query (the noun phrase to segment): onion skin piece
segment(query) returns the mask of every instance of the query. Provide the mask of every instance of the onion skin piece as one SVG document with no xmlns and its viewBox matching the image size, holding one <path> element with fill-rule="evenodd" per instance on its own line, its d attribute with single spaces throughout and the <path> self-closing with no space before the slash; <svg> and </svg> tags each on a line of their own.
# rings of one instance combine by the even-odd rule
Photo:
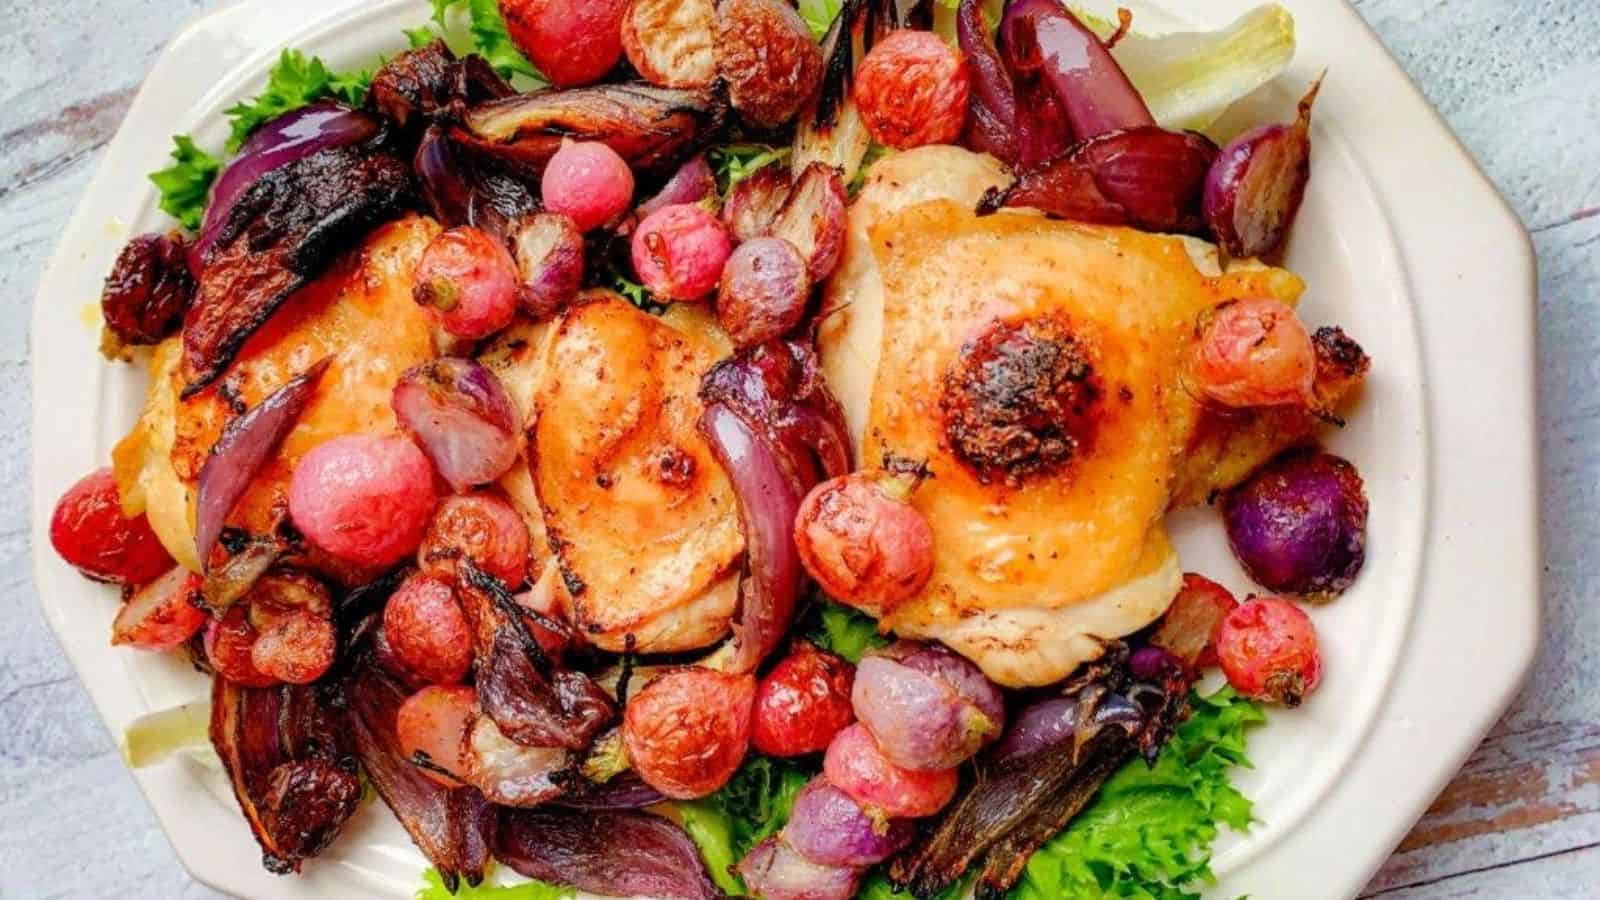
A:
<svg viewBox="0 0 1600 900">
<path fill-rule="evenodd" d="M 209 558 L 222 532 L 224 521 L 259 471 L 274 455 L 316 392 L 333 357 L 324 357 L 270 395 L 258 405 L 230 423 L 205 461 L 198 476 L 195 538 L 198 557 L 203 567 L 209 570 Z"/>
<path fill-rule="evenodd" d="M 1299 103 L 1297 120 L 1289 125 L 1265 125 L 1251 130 L 1228 144 L 1214 162 L 1206 178 L 1203 203 L 1204 217 L 1219 243 L 1230 256 L 1240 258 L 1261 256 L 1279 248 L 1298 213 L 1310 176 L 1311 148 L 1309 134 L 1311 111 L 1322 81 L 1318 80 Z"/>
<path fill-rule="evenodd" d="M 1145 103 L 1104 44 L 1058 0 L 1019 0 L 1009 5 L 1000 27 L 1002 43 L 1007 46 L 1013 75 L 1036 74 L 1051 86 L 1077 139 L 1084 141 L 1108 132 L 1156 125 Z"/>
<path fill-rule="evenodd" d="M 860 877 L 859 871 L 849 867 L 824 865 L 808 860 L 779 837 L 770 837 L 752 849 L 738 866 L 738 874 L 756 895 L 764 900 L 848 900 L 855 896 Z"/>
<path fill-rule="evenodd" d="M 640 809 L 664 802 L 668 799 L 658 791 L 643 782 L 635 772 L 629 770 L 618 774 L 603 783 L 576 780 L 568 786 L 568 792 L 556 798 L 553 803 L 564 808 L 576 810 L 609 811 Z"/>
<path fill-rule="evenodd" d="M 429 210 L 447 228 L 471 226 L 508 241 L 518 221 L 540 209 L 538 202 L 528 185 L 464 154 L 445 134 L 441 126 L 430 126 L 424 135 L 413 158 L 412 167 Z"/>
<path fill-rule="evenodd" d="M 522 177 L 539 178 L 564 140 L 603 142 L 622 157 L 638 174 L 666 175 L 717 132 L 727 112 L 726 102 L 715 91 L 663 88 L 637 83 L 599 85 L 515 95 L 472 107 L 449 133 L 451 139 L 475 153 L 500 162 Z"/>
<path fill-rule="evenodd" d="M 1130 226 L 1149 231 L 1205 235 L 1207 227 L 1200 213 L 1205 180 L 1218 151 L 1210 139 L 1193 132 L 1171 132 L 1153 126 L 1108 133 L 1073 148 L 1066 156 L 1023 174 L 1011 187 L 986 194 L 978 211 L 983 214 L 1004 207 L 1035 208 L 1056 217 L 1097 224 Z"/>
<path fill-rule="evenodd" d="M 461 601 L 475 632 L 479 703 L 509 739 L 529 747 L 563 747 L 576 751 L 584 750 L 616 716 L 615 706 L 603 689 L 583 673 L 556 668 L 532 634 L 524 618 L 524 611 L 505 587 L 466 558 L 459 563 Z"/>
<path fill-rule="evenodd" d="M 458 493 L 495 480 L 509 470 L 518 457 L 519 415 L 511 398 L 495 374 L 475 360 L 449 357 L 426 362 L 403 373 L 393 392 L 392 406 L 399 422 L 428 457 L 441 477 Z"/>
<path fill-rule="evenodd" d="M 505 865 L 527 877 L 610 896 L 642 896 L 673 900 L 715 900 L 724 896 L 709 877 L 696 845 L 678 825 L 663 817 L 636 811 L 562 810 L 548 808 L 501 811 L 494 855 Z"/>
</svg>

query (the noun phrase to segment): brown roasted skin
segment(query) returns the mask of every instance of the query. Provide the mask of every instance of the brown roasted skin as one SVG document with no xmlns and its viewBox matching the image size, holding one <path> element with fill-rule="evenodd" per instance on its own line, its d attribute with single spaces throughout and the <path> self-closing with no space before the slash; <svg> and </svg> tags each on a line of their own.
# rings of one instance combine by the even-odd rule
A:
<svg viewBox="0 0 1600 900">
<path fill-rule="evenodd" d="M 225 378 L 192 398 L 180 399 L 183 377 L 176 346 L 164 343 L 155 354 L 152 385 L 142 420 L 114 452 L 115 469 L 128 497 L 144 506 L 159 536 L 181 564 L 198 569 L 193 547 L 194 488 L 201 468 L 227 425 L 323 357 L 332 357 L 315 393 L 277 453 L 260 472 L 227 519 L 227 527 L 255 536 L 275 535 L 286 515 L 288 485 L 300 457 L 322 442 L 348 433 L 387 434 L 397 429 L 390 402 L 395 382 L 406 369 L 436 356 L 433 330 L 424 312 L 411 298 L 411 277 L 420 256 L 440 227 L 429 219 L 410 216 L 379 228 L 322 276 L 295 293 L 273 319 L 246 342 Z M 321 570 L 346 584 L 360 583 L 376 573 L 348 571 L 329 560 L 310 560 Z"/>
<path fill-rule="evenodd" d="M 265 174 L 250 187 L 231 210 L 218 240 L 203 254 L 195 299 L 184 319 L 185 397 L 199 393 L 224 373 L 252 335 L 262 328 L 286 301 L 371 228 L 414 204 L 410 164 L 396 152 L 371 143 L 326 149 Z"/>
<path fill-rule="evenodd" d="M 303 861 L 317 855 L 331 843 L 355 809 L 362 792 L 354 752 L 327 687 L 290 685 L 267 688 L 242 688 L 217 675 L 213 683 L 210 735 L 242 811 L 263 850 L 263 865 L 277 875 L 299 871 Z"/>
<path fill-rule="evenodd" d="M 664 174 L 700 147 L 716 132 L 726 114 L 726 103 L 712 90 L 658 88 L 636 82 L 522 94 L 479 105 L 466 112 L 461 126 L 451 129 L 449 136 L 463 146 L 504 163 L 524 175 L 538 178 L 564 139 L 604 142 L 642 174 Z"/>
<path fill-rule="evenodd" d="M 696 429 L 702 406 L 698 393 L 702 376 L 730 348 L 705 312 L 678 309 L 661 318 L 648 315 L 613 294 L 597 293 L 583 297 L 553 325 L 535 401 L 537 420 L 530 433 L 529 458 L 550 541 L 573 601 L 573 617 L 593 644 L 609 650 L 685 650 L 708 645 L 726 633 L 734 606 L 732 591 L 707 592 L 727 575 L 745 548 L 731 484 Z"/>
</svg>

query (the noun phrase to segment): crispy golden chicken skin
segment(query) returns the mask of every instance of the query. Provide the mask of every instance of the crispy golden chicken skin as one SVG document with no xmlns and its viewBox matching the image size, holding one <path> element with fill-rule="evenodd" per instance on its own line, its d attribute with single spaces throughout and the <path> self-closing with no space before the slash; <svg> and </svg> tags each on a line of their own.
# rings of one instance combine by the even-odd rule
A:
<svg viewBox="0 0 1600 900">
<path fill-rule="evenodd" d="M 552 325 L 534 398 L 536 421 L 530 433 L 529 460 L 548 535 L 571 598 L 572 616 L 591 642 L 604 649 L 667 652 L 707 646 L 727 633 L 737 594 L 734 569 L 745 544 L 731 485 L 698 432 L 700 377 L 730 350 L 725 338 L 706 312 L 680 306 L 661 318 L 646 314 L 615 295 L 599 292 L 584 296 Z"/>
<path fill-rule="evenodd" d="M 1316 420 L 1309 413 L 1230 416 L 1207 410 L 1183 380 L 1202 316 L 1229 300 L 1266 295 L 1294 304 L 1304 286 L 1292 273 L 1255 264 L 1220 270 L 1213 248 L 1188 239 L 1049 220 L 1027 211 L 976 216 L 977 197 L 1006 176 L 994 160 L 949 146 L 899 153 L 876 165 L 852 213 L 846 260 L 829 287 L 819 339 L 825 373 L 848 413 L 862 464 L 876 466 L 891 458 L 925 462 L 932 475 L 913 500 L 935 533 L 935 574 L 922 594 L 891 609 L 868 610 L 902 636 L 937 638 L 973 659 L 1001 684 L 1050 684 L 1100 652 L 1101 641 L 1134 632 L 1164 612 L 1180 585 L 1182 572 L 1163 525 L 1168 509 L 1242 477 L 1277 450 L 1308 435 Z"/>
<path fill-rule="evenodd" d="M 312 448 L 333 437 L 355 433 L 391 433 L 397 428 L 390 402 L 395 383 L 405 370 L 436 355 L 433 328 L 411 294 L 412 274 L 424 248 L 440 229 L 434 221 L 413 215 L 381 227 L 317 279 L 295 293 L 264 327 L 252 335 L 224 376 L 207 389 L 187 399 L 178 399 L 183 386 L 177 339 L 158 346 L 152 361 L 152 381 L 142 419 L 113 455 L 123 492 L 143 501 L 154 529 L 174 558 L 190 569 L 199 569 L 194 547 L 194 488 L 201 468 L 227 424 L 325 356 L 333 357 L 316 393 L 276 455 L 257 476 L 228 519 L 228 525 L 258 535 L 272 533 L 286 514 L 288 484 L 298 460 Z M 365 573 L 328 572 L 349 581 Z"/>
</svg>

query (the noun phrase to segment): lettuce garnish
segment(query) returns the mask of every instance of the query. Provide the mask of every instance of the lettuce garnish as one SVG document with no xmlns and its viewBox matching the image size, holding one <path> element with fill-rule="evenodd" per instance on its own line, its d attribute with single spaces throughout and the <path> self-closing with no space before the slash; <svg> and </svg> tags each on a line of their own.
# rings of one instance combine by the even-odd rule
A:
<svg viewBox="0 0 1600 900">
<path fill-rule="evenodd" d="M 573 900 L 577 895 L 575 889 L 536 881 L 530 881 L 510 886 L 494 885 L 486 882 L 476 888 L 461 882 L 453 894 L 445 887 L 437 870 L 430 868 L 422 873 L 423 886 L 415 893 L 415 900 Z"/>
</svg>

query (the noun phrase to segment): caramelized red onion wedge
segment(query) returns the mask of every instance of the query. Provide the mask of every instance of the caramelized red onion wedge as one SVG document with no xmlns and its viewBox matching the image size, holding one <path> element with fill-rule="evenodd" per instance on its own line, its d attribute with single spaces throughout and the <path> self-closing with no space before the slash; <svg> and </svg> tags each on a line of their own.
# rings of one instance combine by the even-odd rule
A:
<svg viewBox="0 0 1600 900">
<path fill-rule="evenodd" d="M 780 837 L 770 837 L 760 843 L 748 853 L 738 867 L 738 874 L 754 895 L 765 900 L 848 900 L 855 896 L 860 878 L 860 870 L 851 867 L 826 865 L 809 860 Z"/>
<path fill-rule="evenodd" d="M 442 477 L 458 492 L 493 481 L 508 471 L 517 459 L 520 424 L 516 407 L 496 375 L 472 359 L 446 357 L 421 364 L 403 373 L 393 392 L 392 405 L 399 423 L 416 441 Z"/>
<path fill-rule="evenodd" d="M 595 736 L 616 718 L 616 707 L 603 689 L 583 673 L 556 668 L 535 639 L 524 618 L 524 612 L 504 586 L 466 559 L 460 563 L 462 602 L 476 633 L 477 687 L 480 704 L 508 739 L 529 747 L 562 747 L 576 751 L 587 748 Z"/>
<path fill-rule="evenodd" d="M 323 149 L 360 143 L 376 135 L 381 127 L 380 122 L 368 113 L 355 110 L 331 100 L 322 100 L 284 114 L 258 128 L 241 147 L 238 154 L 215 182 L 198 237 L 189 250 L 190 270 L 198 275 L 207 252 L 220 237 L 234 205 L 260 177 L 277 168 L 311 155 Z"/>
<path fill-rule="evenodd" d="M 1011 187 L 987 194 L 980 205 L 980 213 L 1004 207 L 1034 207 L 1052 216 L 1099 224 L 1132 226 L 1148 231 L 1205 234 L 1199 207 L 1206 177 L 1218 150 L 1208 138 L 1193 132 L 1173 132 L 1154 127 L 1142 127 L 1102 135 L 1075 147 L 1068 155 L 1024 174 Z"/>
<path fill-rule="evenodd" d="M 636 772 L 629 770 L 618 774 L 603 783 L 575 779 L 569 784 L 567 792 L 554 800 L 555 805 L 576 810 L 606 811 L 640 809 L 664 802 L 668 799 L 658 791 L 643 782 Z"/>
<path fill-rule="evenodd" d="M 324 357 L 270 395 L 258 405 L 230 423 L 203 465 L 198 477 L 195 538 L 198 557 L 203 567 L 209 570 L 209 558 L 221 534 L 225 520 L 262 467 L 272 458 L 315 392 L 333 357 Z"/>
<path fill-rule="evenodd" d="M 705 407 L 698 427 L 733 483 L 747 540 L 747 564 L 736 625 L 737 654 L 731 672 L 750 673 L 781 643 L 792 619 L 804 578 L 793 536 L 794 519 L 807 491 L 823 477 L 844 473 L 850 466 L 851 450 L 840 407 L 821 380 L 814 352 L 796 342 L 773 342 L 744 351 L 714 366 L 703 379 L 700 394 Z"/>
<path fill-rule="evenodd" d="M 978 152 L 986 152 L 1011 165 L 1016 164 L 1018 157 L 1017 134 L 1017 101 L 1011 76 L 990 38 L 991 33 L 983 11 L 983 0 L 961 0 L 956 23 L 959 46 L 966 60 L 971 79 L 970 107 L 963 144 Z"/>
<path fill-rule="evenodd" d="M 804 576 L 792 538 L 792 524 L 808 487 L 783 465 L 773 446 L 728 406 L 713 403 L 705 408 L 699 424 L 716 458 L 728 473 L 739 501 L 747 547 L 747 574 L 742 582 L 736 639 L 740 648 L 734 670 L 749 673 L 781 642 L 795 611 Z"/>
<path fill-rule="evenodd" d="M 429 126 L 411 163 L 429 210 L 447 227 L 471 226 L 503 239 L 510 235 L 516 222 L 538 210 L 538 203 L 533 193 L 526 184 L 460 152 L 439 126 Z"/>
<path fill-rule="evenodd" d="M 1060 102 L 1075 137 L 1081 142 L 1112 131 L 1156 125 L 1148 107 L 1105 45 L 1058 0 L 1018 0 L 1008 6 L 1000 27 L 1001 41 L 1008 49 L 1013 74 L 1037 75 L 1050 85 Z"/>
<path fill-rule="evenodd" d="M 242 688 L 218 676 L 213 682 L 210 738 L 225 769 L 239 805 L 263 851 L 263 866 L 278 875 L 300 870 L 301 862 L 318 854 L 331 843 L 355 809 L 362 789 L 344 732 L 321 688 L 302 686 Z"/>
<path fill-rule="evenodd" d="M 562 794 L 564 781 L 573 774 L 574 754 L 565 748 L 523 746 L 507 738 L 488 715 L 480 715 L 465 734 L 462 757 L 466 763 L 463 779 L 478 788 L 490 802 L 508 807 L 531 808 L 552 800 Z"/>
<path fill-rule="evenodd" d="M 828 866 L 862 867 L 874 865 L 905 848 L 912 840 L 913 830 L 908 820 L 885 821 L 869 812 L 843 791 L 818 775 L 795 796 L 790 818 L 783 830 L 783 839 L 806 859 Z"/>
<path fill-rule="evenodd" d="M 252 589 L 258 581 L 286 552 L 285 545 L 270 537 L 249 538 L 240 550 L 206 572 L 202 583 L 201 597 L 208 610 L 218 617 Z"/>
<path fill-rule="evenodd" d="M 665 175 L 716 132 L 726 114 L 726 101 L 713 90 L 659 88 L 637 82 L 520 94 L 476 106 L 466 112 L 460 126 L 451 129 L 450 137 L 473 151 L 500 162 L 526 177 L 539 177 L 564 140 L 601 141 L 619 154 L 632 168 L 643 174 Z"/>
<path fill-rule="evenodd" d="M 1298 115 L 1294 123 L 1262 126 L 1248 132 L 1228 144 L 1213 163 L 1205 181 L 1203 214 L 1218 242 L 1232 257 L 1253 257 L 1272 252 L 1282 243 L 1300 208 L 1310 175 L 1310 121 L 1312 108 L 1321 85 L 1320 77 L 1299 103 Z"/>
<path fill-rule="evenodd" d="M 610 896 L 640 896 L 675 900 L 713 900 L 724 896 L 711 880 L 695 844 L 680 827 L 669 819 L 643 812 L 595 810 L 577 811 L 548 808 L 502 811 L 494 853 L 502 863 L 526 877 Z"/>
<path fill-rule="evenodd" d="M 364 772 L 423 854 L 438 871 L 446 888 L 454 891 L 463 875 L 469 885 L 480 884 L 489 861 L 495 823 L 495 810 L 477 789 L 469 787 L 448 788 L 427 777 L 405 754 L 395 731 L 395 717 L 408 692 L 400 683 L 372 665 L 360 666 L 344 689 L 349 707 L 349 728 Z"/>
</svg>

